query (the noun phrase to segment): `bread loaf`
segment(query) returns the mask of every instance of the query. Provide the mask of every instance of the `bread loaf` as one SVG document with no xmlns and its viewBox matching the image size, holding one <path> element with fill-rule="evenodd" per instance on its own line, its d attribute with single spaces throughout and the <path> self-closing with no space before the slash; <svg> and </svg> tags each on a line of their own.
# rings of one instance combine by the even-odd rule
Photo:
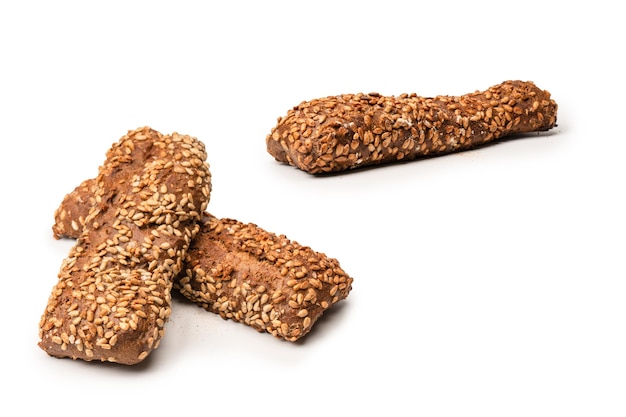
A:
<svg viewBox="0 0 626 417">
<path fill-rule="evenodd" d="M 115 362 L 130 365 L 141 362 L 158 346 L 171 311 L 171 290 L 174 277 L 178 275 L 190 243 L 199 229 L 199 222 L 210 198 L 211 178 L 204 145 L 193 137 L 177 134 L 163 135 L 147 127 L 129 132 L 112 146 L 96 178 L 89 183 L 89 204 L 69 213 L 78 219 L 69 220 L 70 232 L 78 239 L 61 266 L 57 282 L 52 291 L 40 323 L 39 346 L 51 356 L 77 359 Z M 56 229 L 55 236 L 64 233 L 62 229 Z M 83 206 L 79 199 L 76 206 Z"/>
<path fill-rule="evenodd" d="M 523 133 L 549 130 L 555 126 L 557 117 L 557 105 L 548 91 L 539 89 L 533 82 L 507 81 L 488 89 L 459 96 L 420 97 L 416 95 L 384 96 L 377 94 L 345 94 L 306 101 L 291 109 L 277 123 L 266 137 L 267 150 L 277 161 L 291 165 L 311 174 L 325 174 L 363 167 L 412 160 L 423 157 L 465 150 L 508 136 Z"/>
<path fill-rule="evenodd" d="M 266 332 L 289 341 L 296 341 L 310 332 L 313 326 L 326 310 L 347 297 L 352 288 L 353 279 L 342 269 L 338 261 L 289 239 L 285 236 L 269 232 L 252 223 L 243 223 L 233 219 L 219 219 L 209 214 L 205 214 L 199 233 L 190 248 L 184 267 L 184 271 L 174 284 L 185 297 L 222 317 L 246 324 L 261 332 Z"/>
</svg>

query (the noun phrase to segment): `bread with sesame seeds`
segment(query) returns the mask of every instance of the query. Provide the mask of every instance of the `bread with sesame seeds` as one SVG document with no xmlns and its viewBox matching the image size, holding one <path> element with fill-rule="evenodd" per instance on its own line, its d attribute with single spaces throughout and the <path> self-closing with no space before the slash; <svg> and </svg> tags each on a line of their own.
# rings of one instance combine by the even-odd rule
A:
<svg viewBox="0 0 626 417">
<path fill-rule="evenodd" d="M 158 347 L 171 311 L 171 290 L 174 278 L 180 271 L 190 243 L 199 230 L 199 222 L 210 198 L 211 178 L 204 145 L 195 138 L 179 134 L 165 135 L 146 127 L 129 132 L 110 148 L 96 178 L 89 184 L 90 198 L 87 211 L 72 211 L 73 216 L 80 212 L 81 228 L 71 227 L 78 239 L 64 260 L 39 325 L 40 347 L 51 356 L 94 361 L 105 361 L 131 365 L 141 362 Z"/>
<path fill-rule="evenodd" d="M 314 324 L 326 310 L 347 297 L 352 287 L 353 280 L 341 267 L 337 261 L 287 238 L 267 231 L 251 223 L 245 224 L 233 219 L 219 219 L 209 213 L 205 213 L 198 233 L 192 242 L 184 262 L 182 271 L 174 281 L 174 287 L 187 299 L 222 317 L 246 324 L 261 332 L 265 332 L 289 341 L 296 341 L 311 331 Z M 79 230 L 85 224 L 78 205 L 93 202 L 91 192 L 93 180 L 87 180 L 66 196 L 56 212 L 53 229 L 57 238 L 76 238 Z"/>
<path fill-rule="evenodd" d="M 289 110 L 284 117 L 280 117 L 266 138 L 267 151 L 275 160 L 295 167 L 312 174 L 324 174 L 371 166 L 398 162 L 470 149 L 511 135 L 549 130 L 556 125 L 558 107 L 548 91 L 542 90 L 530 81 L 506 81 L 487 89 L 459 96 L 420 97 L 416 95 L 384 96 L 376 93 L 366 94 L 346 94 L 305 101 Z"/>
<path fill-rule="evenodd" d="M 287 238 L 267 231 L 254 224 L 225 218 L 219 219 L 207 213 L 200 225 L 200 231 L 192 243 L 188 253 L 183 272 L 174 283 L 182 295 L 209 311 L 219 314 L 223 318 L 246 324 L 260 332 L 266 332 L 288 341 L 296 341 L 310 332 L 313 326 L 326 310 L 347 297 L 351 290 L 353 280 L 341 267 L 337 259 L 331 258 Z"/>
</svg>

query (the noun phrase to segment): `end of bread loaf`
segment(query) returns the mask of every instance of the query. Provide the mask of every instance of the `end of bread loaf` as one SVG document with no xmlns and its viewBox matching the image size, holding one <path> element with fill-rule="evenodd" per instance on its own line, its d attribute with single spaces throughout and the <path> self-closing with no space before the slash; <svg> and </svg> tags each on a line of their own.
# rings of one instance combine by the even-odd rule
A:
<svg viewBox="0 0 626 417">
<path fill-rule="evenodd" d="M 65 196 L 60 205 L 54 212 L 54 223 L 52 227 L 53 235 L 54 239 L 69 238 L 75 239 L 80 236 L 84 227 L 87 216 L 92 207 L 96 206 L 95 196 L 97 183 L 94 179 L 87 179 L 73 190 L 73 191 Z"/>
</svg>

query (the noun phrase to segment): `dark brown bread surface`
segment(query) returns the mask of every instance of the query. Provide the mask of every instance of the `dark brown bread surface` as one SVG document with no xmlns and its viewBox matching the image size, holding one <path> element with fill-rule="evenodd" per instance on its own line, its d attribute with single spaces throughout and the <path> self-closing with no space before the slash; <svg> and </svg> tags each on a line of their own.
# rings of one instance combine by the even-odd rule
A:
<svg viewBox="0 0 626 417">
<path fill-rule="evenodd" d="M 271 233 L 253 224 L 245 224 L 232 219 L 219 219 L 205 212 L 200 229 L 193 241 L 185 259 L 183 270 L 175 280 L 174 285 L 184 297 L 217 314 L 224 318 L 247 324 L 256 329 L 290 341 L 297 340 L 309 332 L 319 317 L 334 304 L 348 296 L 353 280 L 340 266 L 337 260 L 290 240 L 284 236 Z M 80 210 L 76 206 L 84 202 L 92 201 L 91 190 L 93 180 L 87 180 L 65 198 L 55 214 L 55 237 L 75 238 L 85 222 L 79 217 Z"/>
<path fill-rule="evenodd" d="M 251 222 L 246 224 L 232 219 L 219 219 L 209 214 L 205 214 L 200 231 L 189 250 L 183 273 L 174 284 L 185 297 L 224 318 L 247 324 L 261 332 L 266 332 L 289 341 L 295 341 L 309 333 L 315 323 L 328 308 L 347 297 L 352 288 L 353 279 L 341 268 L 339 262 L 285 237 L 266 231 Z"/>
<path fill-rule="evenodd" d="M 204 145 L 195 138 L 179 134 L 165 135 L 146 127 L 129 132 L 111 147 L 97 177 L 89 184 L 89 207 L 69 212 L 81 218 L 79 231 L 69 219 L 69 226 L 77 241 L 64 261 L 40 322 L 40 347 L 51 356 L 114 362 L 131 365 L 140 362 L 158 347 L 171 311 L 171 291 L 174 276 L 178 274 L 191 241 L 199 229 L 199 222 L 210 198 L 211 180 Z M 65 233 L 57 228 L 56 237 Z"/>
<path fill-rule="evenodd" d="M 267 151 L 279 162 L 289 164 L 312 174 L 330 173 L 367 166 L 384 164 L 465 150 L 511 135 L 548 130 L 556 125 L 557 105 L 548 91 L 539 89 L 533 82 L 507 81 L 488 89 L 459 96 L 420 97 L 416 95 L 384 96 L 377 94 L 345 94 L 306 101 L 289 110 L 285 116 L 280 118 L 266 138 Z"/>
<path fill-rule="evenodd" d="M 54 213 L 54 217 L 55 221 L 52 227 L 54 238 L 59 239 L 64 237 L 77 239 L 82 232 L 85 225 L 85 221 L 91 209 L 96 206 L 95 196 L 97 189 L 97 183 L 95 179 L 90 179 L 84 181 L 69 194 L 65 196 L 64 200 Z"/>
</svg>

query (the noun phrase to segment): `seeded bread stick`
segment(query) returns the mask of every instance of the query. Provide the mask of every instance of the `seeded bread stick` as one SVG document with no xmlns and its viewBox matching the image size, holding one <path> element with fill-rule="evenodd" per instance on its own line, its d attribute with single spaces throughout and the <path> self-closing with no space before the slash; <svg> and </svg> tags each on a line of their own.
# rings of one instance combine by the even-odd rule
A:
<svg viewBox="0 0 626 417">
<path fill-rule="evenodd" d="M 294 166 L 310 174 L 322 174 L 342 171 L 361 167 L 413 160 L 417 158 L 466 150 L 510 135 L 549 130 L 556 125 L 557 105 L 548 92 L 540 89 L 532 82 L 507 81 L 488 89 L 459 96 L 439 96 L 432 98 L 406 94 L 398 96 L 383 96 L 376 93 L 366 94 L 347 94 L 306 101 L 289 110 L 286 116 L 280 118 L 266 138 L 267 150 L 277 161 Z"/>
<path fill-rule="evenodd" d="M 171 311 L 171 291 L 174 276 L 178 274 L 191 241 L 199 229 L 199 222 L 209 200 L 211 188 L 210 175 L 204 145 L 195 138 L 177 134 L 163 135 L 149 128 L 142 128 L 128 133 L 112 146 L 91 187 L 93 203 L 83 220 L 83 227 L 74 246 L 64 261 L 40 322 L 40 347 L 53 357 L 115 362 L 128 365 L 139 363 L 158 347 Z"/>
<path fill-rule="evenodd" d="M 183 270 L 174 281 L 174 285 L 184 297 L 225 319 L 229 319 L 246 324 L 261 332 L 266 332 L 289 341 L 295 341 L 306 335 L 326 310 L 349 295 L 353 280 L 340 266 L 337 260 L 290 240 L 284 236 L 271 233 L 251 223 L 245 224 L 232 219 L 219 219 L 205 212 L 198 234 L 192 242 L 184 262 Z M 55 214 L 55 232 L 57 238 L 66 237 L 75 238 L 84 221 L 76 207 L 81 202 L 89 202 L 94 199 L 90 194 L 93 180 L 87 180 L 65 198 Z"/>
<path fill-rule="evenodd" d="M 251 222 L 246 224 L 232 219 L 219 219 L 209 214 L 205 214 L 198 233 L 189 250 L 183 273 L 175 283 L 183 296 L 224 318 L 247 324 L 260 332 L 266 332 L 288 341 L 296 341 L 310 332 L 313 326 L 326 310 L 347 297 L 352 288 L 353 279 L 342 269 L 338 261 L 286 237 L 266 231 Z"/>
</svg>

